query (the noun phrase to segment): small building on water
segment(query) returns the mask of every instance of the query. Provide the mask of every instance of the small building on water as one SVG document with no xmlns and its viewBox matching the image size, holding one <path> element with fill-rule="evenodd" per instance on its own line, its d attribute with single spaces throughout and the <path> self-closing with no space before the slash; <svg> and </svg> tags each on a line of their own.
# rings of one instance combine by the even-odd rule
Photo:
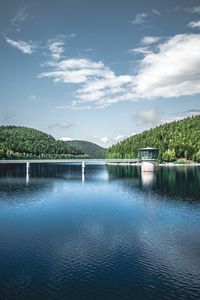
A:
<svg viewBox="0 0 200 300">
<path fill-rule="evenodd" d="M 158 156 L 159 150 L 158 148 L 146 147 L 147 148 L 142 148 L 138 149 L 138 155 L 139 159 L 141 162 L 141 167 L 142 171 L 156 171 Z"/>
</svg>

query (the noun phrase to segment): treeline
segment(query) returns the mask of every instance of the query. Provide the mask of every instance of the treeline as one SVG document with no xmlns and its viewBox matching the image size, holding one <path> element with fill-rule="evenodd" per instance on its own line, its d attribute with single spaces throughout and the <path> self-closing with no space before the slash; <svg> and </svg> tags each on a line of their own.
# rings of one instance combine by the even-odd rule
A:
<svg viewBox="0 0 200 300">
<path fill-rule="evenodd" d="M 107 156 L 109 158 L 137 158 L 138 153 L 137 152 L 138 148 L 147 147 L 154 147 L 159 148 L 159 161 L 165 161 L 172 162 L 178 159 L 192 160 L 196 161 L 200 161 L 200 115 L 196 116 L 190 117 L 182 120 L 164 124 L 152 129 L 143 132 L 130 137 L 123 141 L 114 145 L 108 149 Z"/>
<path fill-rule="evenodd" d="M 25 127 L 15 126 L 0 126 L 0 159 L 21 159 L 25 158 L 32 159 L 36 158 L 45 159 L 53 159 L 84 158 L 89 157 L 81 151 L 77 149 L 71 145 L 66 143 L 62 141 L 57 140 L 52 136 L 42 132 L 35 129 Z"/>
<path fill-rule="evenodd" d="M 66 142 L 67 143 L 68 143 L 75 147 L 75 148 L 80 150 L 81 151 L 85 153 L 89 156 L 89 158 L 97 159 L 101 159 L 105 158 L 106 150 L 106 149 L 94 143 L 86 141 L 76 140 L 72 140 L 74 141 Z"/>
</svg>

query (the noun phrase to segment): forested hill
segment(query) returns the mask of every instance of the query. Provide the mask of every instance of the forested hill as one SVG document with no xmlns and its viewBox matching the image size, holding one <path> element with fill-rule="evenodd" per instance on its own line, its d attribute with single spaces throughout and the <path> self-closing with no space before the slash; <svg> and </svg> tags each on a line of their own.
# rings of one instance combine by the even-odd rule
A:
<svg viewBox="0 0 200 300">
<path fill-rule="evenodd" d="M 193 160 L 200 161 L 200 115 L 198 115 L 177 121 L 171 122 L 143 132 L 130 137 L 123 141 L 119 143 L 114 145 L 108 149 L 107 156 L 109 158 L 137 158 L 137 149 L 143 147 L 156 147 L 160 149 L 159 158 L 160 161 L 173 161 L 180 158 L 184 158 L 189 160 Z"/>
<path fill-rule="evenodd" d="M 9 159 L 14 158 L 18 159 L 23 158 L 69 158 L 75 158 L 88 157 L 82 151 L 78 150 L 70 144 L 66 144 L 64 141 L 58 141 L 52 136 L 40 131 L 31 128 L 16 126 L 0 126 L 0 159 L 6 158 Z"/>
<path fill-rule="evenodd" d="M 105 158 L 106 150 L 106 149 L 96 144 L 91 142 L 78 140 L 73 140 L 75 141 L 65 142 L 71 144 L 73 146 L 77 149 L 85 153 L 90 157 L 88 158 L 101 159 Z"/>
</svg>

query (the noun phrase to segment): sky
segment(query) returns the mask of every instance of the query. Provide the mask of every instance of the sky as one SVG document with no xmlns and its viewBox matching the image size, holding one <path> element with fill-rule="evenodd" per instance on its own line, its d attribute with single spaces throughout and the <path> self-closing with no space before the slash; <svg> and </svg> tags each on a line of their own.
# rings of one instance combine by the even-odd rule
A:
<svg viewBox="0 0 200 300">
<path fill-rule="evenodd" d="M 188 116 L 200 114 L 200 0 L 89 0 L 52 0 L 34 1 L 9 0 L 0 2 L 0 80 L 1 84 L 0 93 L 0 125 L 17 125 L 31 127 L 45 132 L 52 135 L 57 139 L 70 140 L 78 139 L 91 141 L 106 147 L 118 142 L 130 136 L 163 123 L 181 119 Z"/>
</svg>

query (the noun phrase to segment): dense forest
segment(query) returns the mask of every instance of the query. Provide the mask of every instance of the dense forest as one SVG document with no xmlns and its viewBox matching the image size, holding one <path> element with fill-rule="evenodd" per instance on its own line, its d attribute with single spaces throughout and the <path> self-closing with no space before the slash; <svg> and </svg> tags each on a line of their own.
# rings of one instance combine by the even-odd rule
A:
<svg viewBox="0 0 200 300">
<path fill-rule="evenodd" d="M 89 158 L 97 159 L 101 159 L 105 158 L 106 150 L 106 149 L 96 144 L 91 142 L 78 140 L 73 140 L 75 141 L 65 142 L 71 144 L 73 146 L 77 149 L 85 153 L 89 156 Z"/>
<path fill-rule="evenodd" d="M 20 159 L 27 158 L 31 159 L 38 158 L 47 159 L 55 158 L 53 159 L 60 158 L 88 158 L 88 156 L 81 151 L 77 149 L 70 144 L 66 143 L 67 142 L 57 140 L 52 136 L 42 132 L 35 129 L 25 127 L 15 126 L 0 126 L 0 159 Z"/>
<path fill-rule="evenodd" d="M 189 117 L 185 119 L 164 124 L 128 138 L 121 142 L 114 145 L 108 149 L 107 156 L 109 158 L 137 158 L 137 149 L 143 147 L 155 147 L 159 148 L 159 161 L 163 161 L 172 162 L 178 159 L 200 161 L 200 115 L 197 116 Z"/>
</svg>

